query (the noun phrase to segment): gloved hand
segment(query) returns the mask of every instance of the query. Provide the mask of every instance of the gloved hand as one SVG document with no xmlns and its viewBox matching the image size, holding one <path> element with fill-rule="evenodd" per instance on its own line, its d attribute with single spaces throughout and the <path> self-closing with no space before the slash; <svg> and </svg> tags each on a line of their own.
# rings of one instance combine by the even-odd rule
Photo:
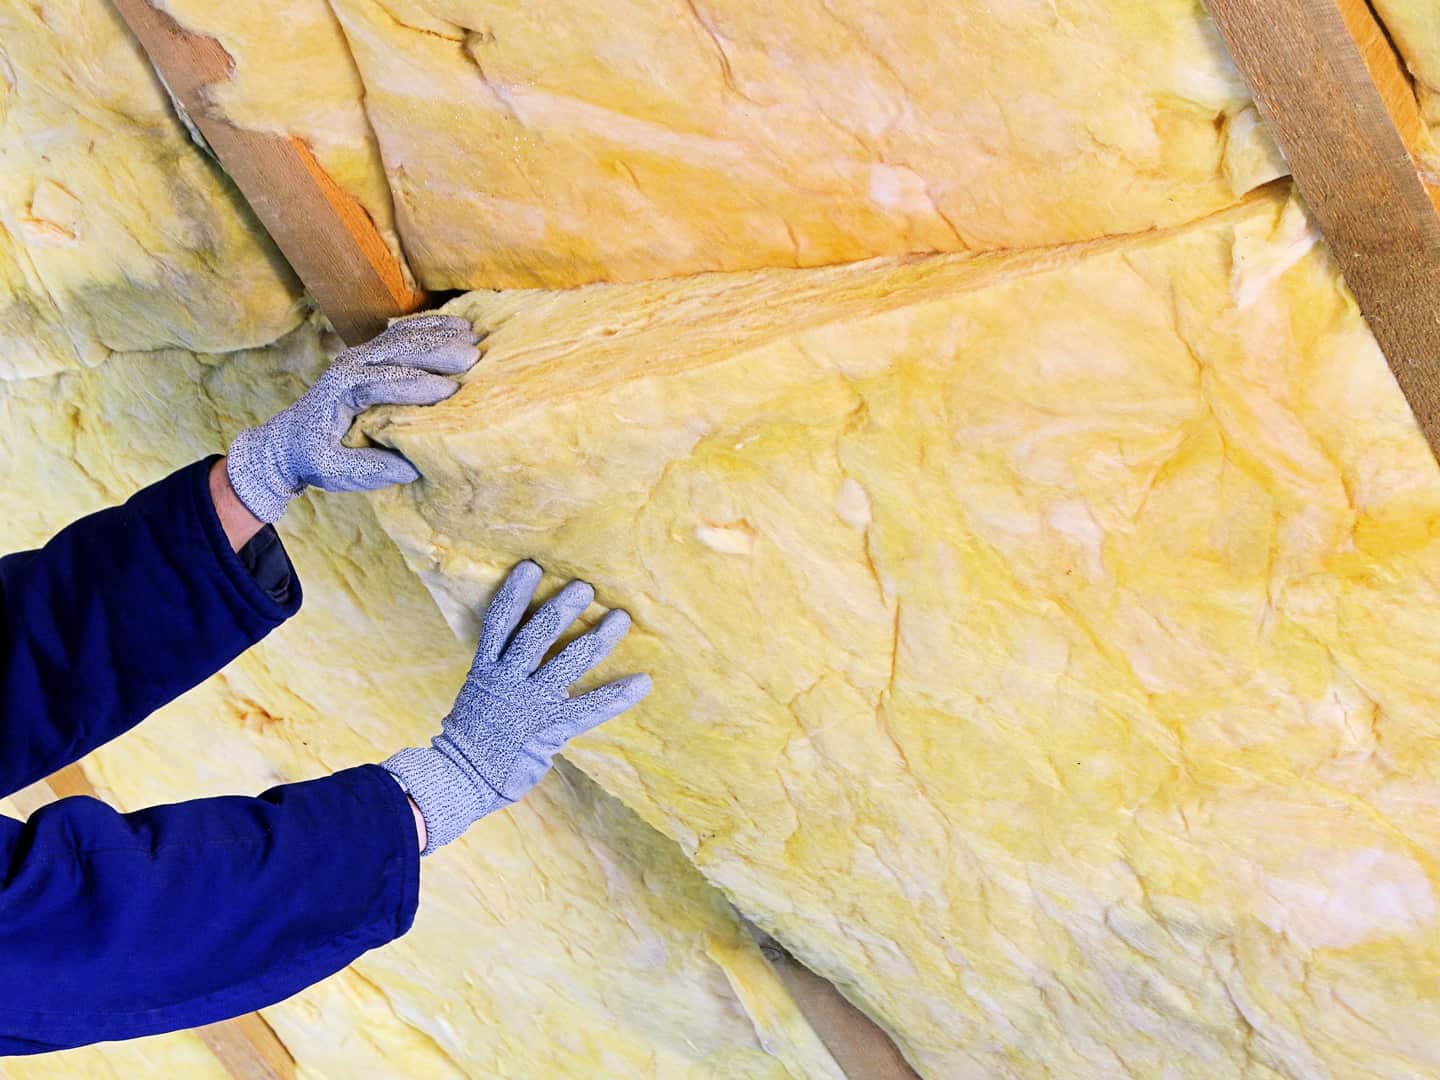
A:
<svg viewBox="0 0 1440 1080">
<path fill-rule="evenodd" d="M 630 675 L 573 698 L 568 688 L 601 662 L 628 631 L 631 619 L 623 610 L 609 610 L 594 629 L 570 642 L 549 662 L 541 664 L 546 652 L 592 602 L 595 590 L 585 582 L 571 581 L 521 625 L 543 571 L 528 559 L 513 568 L 486 612 L 480 643 L 467 679 L 430 749 L 410 748 L 399 752 L 383 763 L 407 791 L 424 818 L 428 840 L 424 855 L 457 838 L 475 821 L 522 798 L 549 770 L 553 755 L 571 739 L 638 703 L 652 688 L 648 675 Z"/>
<path fill-rule="evenodd" d="M 332 491 L 367 490 L 414 481 L 420 475 L 398 452 L 377 448 L 349 448 L 340 444 L 356 415 L 375 404 L 431 405 L 445 399 L 459 388 L 451 377 L 472 368 L 479 355 L 477 338 L 469 322 L 459 317 L 430 314 L 402 318 L 367 343 L 343 351 L 315 384 L 298 402 L 262 425 L 241 432 L 230 447 L 226 466 L 231 485 L 241 502 L 259 521 L 276 522 L 292 499 L 309 485 Z"/>
</svg>

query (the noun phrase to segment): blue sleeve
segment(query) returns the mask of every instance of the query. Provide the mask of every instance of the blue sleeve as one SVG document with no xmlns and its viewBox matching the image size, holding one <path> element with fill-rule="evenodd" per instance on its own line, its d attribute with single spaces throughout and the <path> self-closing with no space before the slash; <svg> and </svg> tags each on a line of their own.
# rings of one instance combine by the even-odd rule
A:
<svg viewBox="0 0 1440 1080">
<path fill-rule="evenodd" d="M 61 800 L 37 812 L 27 824 L 0 817 L 0 1054 L 37 1053 L 96 1042 L 143 1036 L 218 1021 L 280 1001 L 409 930 L 418 901 L 419 856 L 415 825 L 404 793 L 385 770 L 371 764 L 315 781 L 279 787 L 257 798 L 206 799 L 122 815 L 87 797 Z"/>
<path fill-rule="evenodd" d="M 151 712 L 210 676 L 298 610 L 302 596 L 297 580 L 279 597 L 261 586 L 231 548 L 215 511 L 207 484 L 213 458 L 196 463 L 139 492 L 127 502 L 74 522 L 41 549 L 0 558 L 0 794 L 14 791 L 61 768 L 132 727 Z"/>
</svg>

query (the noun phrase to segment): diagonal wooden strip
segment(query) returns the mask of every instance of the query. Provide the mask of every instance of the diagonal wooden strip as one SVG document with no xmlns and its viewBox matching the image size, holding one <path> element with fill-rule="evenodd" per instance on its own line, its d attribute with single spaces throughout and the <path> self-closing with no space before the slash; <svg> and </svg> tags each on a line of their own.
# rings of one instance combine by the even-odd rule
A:
<svg viewBox="0 0 1440 1080">
<path fill-rule="evenodd" d="M 1324 233 L 1351 289 L 1434 453 L 1440 458 L 1440 213 L 1403 138 L 1414 101 L 1380 28 L 1362 0 L 1208 0 L 1209 8 L 1287 158 L 1298 187 Z"/>
<path fill-rule="evenodd" d="M 211 88 L 229 79 L 234 60 L 215 38 L 191 33 L 146 0 L 115 0 L 115 5 L 149 56 L 151 63 L 247 200 L 318 306 L 346 342 L 354 345 L 383 329 L 388 318 L 416 310 L 426 303 L 426 295 L 408 285 L 404 268 L 389 249 L 364 208 L 334 183 L 302 140 L 235 127 L 209 107 Z"/>
<path fill-rule="evenodd" d="M 198 1028 L 197 1032 L 210 1051 L 236 1080 L 295 1080 L 296 1068 L 294 1059 L 275 1033 L 257 1012 L 231 1020 Z M 28 816 L 43 806 L 62 798 L 80 795 L 95 797 L 95 790 L 78 764 L 71 764 L 48 778 L 13 794 L 10 798 L 21 812 Z"/>
<path fill-rule="evenodd" d="M 274 1031 L 257 1012 L 227 1022 L 201 1027 L 197 1032 L 212 1053 L 236 1080 L 296 1080 L 296 1063 Z"/>
<path fill-rule="evenodd" d="M 66 798 L 79 795 L 95 797 L 95 789 L 78 764 L 71 764 L 49 777 L 45 783 L 53 793 L 55 799 Z"/>
<path fill-rule="evenodd" d="M 919 1080 L 917 1075 L 886 1032 L 841 993 L 834 984 L 809 969 L 771 936 L 737 912 L 738 916 L 818 1037 L 850 1080 Z"/>
<path fill-rule="evenodd" d="M 1392 120 L 1406 147 L 1416 159 L 1426 132 L 1426 125 L 1421 113 L 1414 85 L 1402 59 L 1366 0 L 1334 0 Z M 1429 189 L 1432 200 L 1440 207 L 1440 187 L 1431 185 Z"/>
</svg>

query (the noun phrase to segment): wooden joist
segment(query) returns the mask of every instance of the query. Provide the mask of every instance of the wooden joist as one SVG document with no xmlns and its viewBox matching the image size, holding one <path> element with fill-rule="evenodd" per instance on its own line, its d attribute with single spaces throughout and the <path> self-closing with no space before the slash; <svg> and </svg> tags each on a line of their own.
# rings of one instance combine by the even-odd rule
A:
<svg viewBox="0 0 1440 1080">
<path fill-rule="evenodd" d="M 743 916 L 738 915 L 742 922 L 814 1031 L 846 1076 L 857 1080 L 920 1080 L 889 1036 L 873 1021 L 842 995 L 834 984 L 811 971 L 777 941 Z"/>
<path fill-rule="evenodd" d="M 1440 208 L 1440 192 L 1428 191 L 1410 149 L 1418 143 L 1420 118 L 1413 91 L 1399 61 L 1365 0 L 1208 0 L 1209 8 L 1286 157 L 1300 191 L 1322 229 L 1352 291 L 1432 449 L 1440 459 Z"/>
<path fill-rule="evenodd" d="M 296 1080 L 296 1063 L 286 1047 L 259 1013 L 252 1013 L 232 1020 L 199 1028 L 197 1033 L 210 1051 L 235 1080 Z"/>
<path fill-rule="evenodd" d="M 209 105 L 211 88 L 229 79 L 234 60 L 215 38 L 191 33 L 146 0 L 115 0 L 115 5 L 145 49 L 153 66 L 235 183 L 319 307 L 347 344 L 357 344 L 383 329 L 388 318 L 416 310 L 426 303 L 426 295 L 407 284 L 404 268 L 386 244 L 365 209 L 323 170 L 306 144 L 297 138 L 243 129 L 228 122 Z"/>
</svg>

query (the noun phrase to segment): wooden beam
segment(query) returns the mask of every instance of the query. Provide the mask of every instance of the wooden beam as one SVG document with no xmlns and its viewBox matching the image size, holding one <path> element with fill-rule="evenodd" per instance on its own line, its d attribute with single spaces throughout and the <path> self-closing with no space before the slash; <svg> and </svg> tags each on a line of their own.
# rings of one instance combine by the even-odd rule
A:
<svg viewBox="0 0 1440 1080">
<path fill-rule="evenodd" d="M 1419 121 L 1414 95 L 1387 39 L 1363 0 L 1208 0 L 1209 8 L 1288 161 L 1299 190 L 1322 229 L 1352 291 L 1433 451 L 1440 459 L 1440 214 L 1404 138 Z"/>
<path fill-rule="evenodd" d="M 260 1014 L 252 1013 L 226 1022 L 201 1027 L 197 1032 L 208 1048 L 235 1080 L 296 1080 L 296 1064 L 288 1050 Z"/>
<path fill-rule="evenodd" d="M 1407 150 L 1416 158 L 1426 132 L 1426 125 L 1421 113 L 1414 83 L 1401 57 L 1394 47 L 1367 0 L 1335 0 L 1336 5 L 1395 126 Z M 1431 187 L 1432 200 L 1440 204 L 1440 187 Z"/>
<path fill-rule="evenodd" d="M 357 344 L 383 329 L 388 318 L 414 311 L 426 303 L 426 295 L 407 284 L 404 268 L 385 243 L 366 210 L 323 170 L 306 144 L 298 139 L 232 126 L 210 106 L 212 88 L 229 79 L 234 60 L 216 39 L 190 32 L 146 0 L 115 0 L 115 5 L 147 53 L 152 64 L 241 191 L 322 312 L 348 344 Z"/>
<path fill-rule="evenodd" d="M 198 1028 L 197 1033 L 212 1054 L 236 1080 L 296 1080 L 296 1064 L 288 1050 L 263 1018 L 256 1012 L 227 1021 Z M 28 817 L 43 806 L 62 798 L 81 795 L 95 797 L 96 791 L 79 765 L 71 764 L 50 777 L 9 796 L 18 809 Z"/>
<path fill-rule="evenodd" d="M 887 1033 L 840 993 L 835 985 L 812 971 L 798 960 L 773 937 L 740 915 L 740 919 L 814 1031 L 846 1076 L 852 1080 L 920 1080 Z"/>
</svg>

